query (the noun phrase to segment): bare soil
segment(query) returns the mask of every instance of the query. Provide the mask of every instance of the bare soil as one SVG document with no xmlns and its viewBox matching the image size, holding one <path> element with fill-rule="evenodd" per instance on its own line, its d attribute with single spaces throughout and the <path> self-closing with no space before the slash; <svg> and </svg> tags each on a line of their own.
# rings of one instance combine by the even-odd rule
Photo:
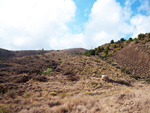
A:
<svg viewBox="0 0 150 113">
<path fill-rule="evenodd" d="M 119 51 L 111 58 L 113 59 L 120 65 L 123 67 L 125 67 L 130 71 L 132 75 L 138 75 L 142 77 L 143 78 L 149 78 L 150 76 L 150 43 L 142 44 L 141 43 L 135 44 L 132 43 L 130 44 Z"/>
</svg>

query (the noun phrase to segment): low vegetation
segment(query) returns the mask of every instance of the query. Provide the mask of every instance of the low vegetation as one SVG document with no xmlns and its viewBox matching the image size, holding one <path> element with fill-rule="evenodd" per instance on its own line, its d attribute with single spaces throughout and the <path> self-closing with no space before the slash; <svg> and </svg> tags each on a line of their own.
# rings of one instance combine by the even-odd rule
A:
<svg viewBox="0 0 150 113">
<path fill-rule="evenodd" d="M 119 40 L 115 42 L 114 40 L 111 40 L 109 44 L 107 44 L 97 47 L 97 48 L 85 51 L 84 55 L 90 56 L 94 56 L 97 55 L 102 58 L 105 59 L 108 57 L 109 57 L 114 54 L 118 51 L 120 50 L 131 43 L 134 42 L 134 44 L 136 44 L 140 42 L 144 44 L 148 42 L 150 42 L 150 37 L 149 39 L 150 33 L 142 34 L 142 33 L 138 35 L 138 38 L 131 39 L 133 38 L 131 37 L 127 40 L 123 38 L 122 38 Z"/>
<path fill-rule="evenodd" d="M 150 111 L 150 101 L 149 97 L 150 81 L 149 76 L 144 76 L 136 74 L 138 69 L 139 68 L 133 69 L 126 65 L 126 60 L 132 63 L 132 60 L 127 58 L 119 60 L 125 65 L 121 65 L 113 59 L 113 55 L 114 56 L 124 50 L 129 46 L 135 46 L 135 50 L 139 51 L 137 47 L 144 43 L 145 44 L 149 44 L 150 33 L 145 34 L 140 34 L 137 38 L 125 40 L 124 37 L 117 41 L 111 40 L 110 43 L 103 45 L 91 50 L 86 51 L 82 56 L 82 54 L 78 55 L 60 50 L 53 51 L 45 53 L 41 55 L 36 54 L 27 56 L 17 57 L 12 58 L 4 60 L 0 60 L 0 104 L 0 113 L 17 113 L 15 112 L 24 113 L 63 113 L 67 112 L 72 113 L 77 113 L 81 112 L 86 113 L 94 113 L 98 112 L 103 113 L 134 113 L 132 112 L 149 113 Z M 110 79 L 106 80 L 102 79 L 102 75 L 106 75 Z M 148 51 L 145 55 L 149 55 Z M 137 42 L 135 45 L 135 40 Z M 129 53 L 125 54 L 128 55 Z"/>
</svg>

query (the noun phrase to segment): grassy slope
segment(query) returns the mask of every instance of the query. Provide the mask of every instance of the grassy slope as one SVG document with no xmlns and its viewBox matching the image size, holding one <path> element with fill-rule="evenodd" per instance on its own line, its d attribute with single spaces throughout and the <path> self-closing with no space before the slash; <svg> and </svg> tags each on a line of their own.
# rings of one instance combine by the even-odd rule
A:
<svg viewBox="0 0 150 113">
<path fill-rule="evenodd" d="M 74 55 L 60 51 L 55 51 L 42 55 L 25 56 L 18 58 L 14 58 L 7 60 L 1 60 L 0 64 L 4 66 L 0 68 L 0 77 L 1 81 L 0 86 L 1 87 L 0 108 L 4 112 L 19 112 L 23 113 L 30 112 L 32 113 L 37 112 L 61 112 L 59 113 L 68 112 L 94 112 L 92 113 L 99 112 L 103 113 L 108 112 L 130 112 L 134 111 L 145 112 L 150 111 L 148 108 L 150 104 L 149 95 L 147 95 L 150 87 L 145 83 L 137 82 L 126 74 L 121 72 L 121 70 L 116 68 L 102 60 L 97 56 L 89 57 L 81 55 Z M 114 80 L 119 82 L 109 83 L 105 82 L 100 79 L 100 74 L 106 74 L 110 76 Z M 127 85 L 131 83 L 132 87 Z M 52 70 L 48 72 L 48 68 Z M 140 100 L 141 97 L 144 100 Z M 144 92 L 142 96 L 141 94 Z M 39 77 L 39 79 L 36 78 Z"/>
<path fill-rule="evenodd" d="M 121 68 L 122 68 L 123 71 L 129 73 L 133 76 L 144 78 L 150 78 L 150 69 L 149 71 L 150 65 L 150 45 L 150 33 L 145 33 L 147 34 L 140 34 L 139 33 L 138 38 L 133 38 L 135 39 L 130 38 L 129 40 L 125 40 L 121 39 L 116 42 L 106 44 L 98 47 L 93 50 L 95 53 L 95 54 L 104 59 L 108 62 L 109 62 L 116 65 L 116 67 Z M 86 52 L 89 53 L 91 52 Z"/>
</svg>

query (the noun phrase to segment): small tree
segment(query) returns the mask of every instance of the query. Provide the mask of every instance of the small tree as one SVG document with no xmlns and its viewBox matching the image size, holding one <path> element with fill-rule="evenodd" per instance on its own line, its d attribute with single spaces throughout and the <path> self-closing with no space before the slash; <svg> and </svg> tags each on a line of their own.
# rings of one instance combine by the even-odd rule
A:
<svg viewBox="0 0 150 113">
<path fill-rule="evenodd" d="M 143 40 L 145 36 L 145 34 L 142 34 L 142 33 L 138 35 L 138 40 Z"/>
<path fill-rule="evenodd" d="M 95 50 L 92 49 L 90 50 L 85 51 L 84 55 L 91 56 L 91 55 L 95 55 Z"/>
<path fill-rule="evenodd" d="M 123 42 L 126 40 L 123 38 L 121 38 L 120 41 Z"/>
<path fill-rule="evenodd" d="M 129 41 L 133 41 L 132 36 L 131 38 L 130 36 Z"/>
<path fill-rule="evenodd" d="M 113 44 L 114 42 L 114 40 L 110 40 L 112 41 L 109 43 Z"/>
</svg>

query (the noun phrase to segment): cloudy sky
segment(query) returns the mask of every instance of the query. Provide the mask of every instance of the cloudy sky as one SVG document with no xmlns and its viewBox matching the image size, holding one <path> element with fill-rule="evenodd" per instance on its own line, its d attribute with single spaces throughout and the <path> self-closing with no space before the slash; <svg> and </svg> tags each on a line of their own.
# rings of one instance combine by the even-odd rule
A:
<svg viewBox="0 0 150 113">
<path fill-rule="evenodd" d="M 79 48 L 80 47 L 88 49 L 94 48 L 105 43 L 109 42 L 113 39 L 116 41 L 121 38 L 124 37 L 124 38 L 135 37 L 140 33 L 150 32 L 150 0 L 0 0 L 0 48 L 3 48 L 13 50 L 27 50 L 34 49 L 38 50 L 43 48 L 47 50 L 54 49 Z"/>
</svg>

